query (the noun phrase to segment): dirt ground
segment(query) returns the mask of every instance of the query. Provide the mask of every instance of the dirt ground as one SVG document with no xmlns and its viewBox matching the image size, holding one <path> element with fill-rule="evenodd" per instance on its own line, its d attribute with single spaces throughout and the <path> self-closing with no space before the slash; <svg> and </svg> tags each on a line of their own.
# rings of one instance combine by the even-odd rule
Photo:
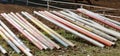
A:
<svg viewBox="0 0 120 56">
<path fill-rule="evenodd" d="M 57 31 L 56 32 L 60 33 L 63 36 L 69 40 L 76 44 L 76 47 L 72 48 L 64 48 L 63 46 L 60 47 L 63 47 L 62 49 L 58 50 L 48 50 L 42 51 L 37 49 L 39 48 L 37 48 L 32 44 L 20 33 L 6 21 L 0 16 L 0 20 L 1 18 L 6 24 L 8 26 L 15 32 L 16 35 L 20 37 L 20 40 L 21 38 L 23 42 L 31 49 L 33 54 L 35 54 L 35 56 L 120 56 L 120 43 L 119 39 L 116 43 L 116 46 L 112 47 L 109 47 L 101 48 L 94 46 L 86 41 L 83 40 L 73 34 L 70 33 L 64 30 L 49 22 L 40 18 L 41 17 L 36 16 L 38 19 L 39 17 L 41 21 L 53 29 Z M 35 10 L 37 11 L 42 10 L 46 10 L 46 8 L 45 7 L 41 7 L 40 5 L 40 7 L 28 6 L 19 5 L 9 4 L 0 4 L 0 13 L 4 13 L 15 12 L 27 11 L 27 12 L 31 13 Z M 120 1 L 118 0 L 101 0 L 99 1 L 92 1 L 93 4 L 99 6 L 108 7 L 113 8 L 120 9 Z M 13 52 L 13 51 L 1 37 L 0 40 L 0 45 L 2 45 L 6 48 L 9 53 L 9 55 L 14 56 L 24 56 L 24 54 L 20 55 L 22 54 L 17 54 Z M 115 12 L 108 12 L 108 14 L 110 14 L 120 16 L 120 15 L 119 11 Z M 119 21 L 120 21 L 120 19 L 116 18 L 111 18 Z M 48 37 L 49 35 L 44 32 L 42 33 L 45 33 Z M 3 55 L 1 54 L 0 54 L 1 56 Z"/>
</svg>

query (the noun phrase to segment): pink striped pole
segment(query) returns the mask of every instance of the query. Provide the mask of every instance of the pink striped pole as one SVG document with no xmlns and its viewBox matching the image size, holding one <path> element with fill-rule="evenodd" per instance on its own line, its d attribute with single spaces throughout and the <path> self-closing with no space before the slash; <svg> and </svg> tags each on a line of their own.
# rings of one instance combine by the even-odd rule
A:
<svg viewBox="0 0 120 56">
<path fill-rule="evenodd" d="M 77 11 L 82 13 L 88 16 L 97 20 L 101 22 L 114 28 L 118 30 L 120 30 L 120 26 L 117 25 L 109 21 L 104 19 L 105 18 L 107 18 L 96 13 L 94 13 L 85 9 L 77 9 Z"/>
</svg>

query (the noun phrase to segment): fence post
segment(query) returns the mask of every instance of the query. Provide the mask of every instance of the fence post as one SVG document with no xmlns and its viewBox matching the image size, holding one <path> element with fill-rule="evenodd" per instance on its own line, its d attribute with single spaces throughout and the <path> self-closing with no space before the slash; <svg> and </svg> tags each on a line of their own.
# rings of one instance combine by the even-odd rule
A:
<svg viewBox="0 0 120 56">
<path fill-rule="evenodd" d="M 26 4 L 28 7 L 29 3 L 29 0 L 26 0 Z"/>
<path fill-rule="evenodd" d="M 47 8 L 48 12 L 50 8 L 49 3 L 50 5 L 50 0 L 47 0 Z"/>
</svg>

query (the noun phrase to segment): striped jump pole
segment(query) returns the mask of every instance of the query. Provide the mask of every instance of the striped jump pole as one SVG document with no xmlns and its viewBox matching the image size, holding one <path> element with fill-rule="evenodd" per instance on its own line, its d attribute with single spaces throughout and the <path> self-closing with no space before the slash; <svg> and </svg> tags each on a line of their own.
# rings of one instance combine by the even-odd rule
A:
<svg viewBox="0 0 120 56">
<path fill-rule="evenodd" d="M 87 25 L 83 23 L 79 22 L 78 21 L 73 19 L 71 21 L 71 18 L 65 15 L 63 15 L 63 14 L 56 11 L 52 11 L 52 13 L 56 14 L 58 16 L 66 20 L 79 26 L 87 30 L 89 30 L 89 31 L 99 35 L 111 41 L 117 41 L 117 39 L 112 37 L 113 36 L 109 36 L 109 35 L 98 30 Z"/>
<path fill-rule="evenodd" d="M 43 50 L 44 49 L 41 43 L 38 43 L 40 42 L 36 40 L 35 37 L 30 34 L 29 33 L 29 32 L 25 30 L 15 22 L 12 20 L 11 19 L 11 18 L 4 13 L 5 14 L 0 14 L 11 24 L 18 30 L 25 36 L 28 38 L 26 39 L 28 39 L 36 46 L 41 50 Z"/>
<path fill-rule="evenodd" d="M 105 39 L 99 36 L 88 31 L 78 26 L 76 26 L 76 25 L 69 22 L 55 15 L 53 15 L 53 14 L 46 11 L 43 12 L 43 13 L 55 20 L 61 23 L 62 23 L 67 26 L 73 29 L 86 35 L 97 41 L 98 41 L 106 45 L 107 46 L 111 46 L 115 44 L 115 43 Z"/>
<path fill-rule="evenodd" d="M 25 29 L 29 32 L 34 36 L 37 38 L 35 39 L 37 39 L 46 46 L 50 48 L 51 49 L 55 48 L 51 45 L 52 44 L 45 39 L 39 34 L 37 33 L 31 28 L 21 20 L 19 19 L 21 18 L 17 17 L 14 13 L 10 13 L 12 14 L 8 14 L 12 17 L 13 17 L 15 18 L 11 18 L 15 21 Z"/>
<path fill-rule="evenodd" d="M 0 50 L 3 54 L 7 54 L 7 52 L 0 44 Z"/>
<path fill-rule="evenodd" d="M 49 21 L 62 28 L 78 36 L 81 38 L 86 40 L 95 45 L 99 47 L 104 47 L 104 45 L 88 37 L 82 34 L 81 34 L 74 30 L 68 27 L 63 24 L 56 21 L 49 17 L 38 12 L 35 11 L 33 12 L 39 16 L 43 17 L 43 19 L 45 19 Z"/>
<path fill-rule="evenodd" d="M 27 51 L 31 51 L 30 50 L 18 37 L 6 26 L 0 19 L 0 23 L 3 28 L 11 35 L 12 35 L 17 42 L 19 42 L 20 45 L 24 47 Z"/>
<path fill-rule="evenodd" d="M 82 13 L 88 16 L 97 20 L 101 22 L 114 28 L 118 30 L 120 30 L 120 26 L 119 26 L 115 24 L 110 22 L 110 21 L 104 19 L 107 18 L 96 13 L 94 13 L 85 9 L 79 9 L 81 8 L 77 9 L 77 11 Z"/>
<path fill-rule="evenodd" d="M 0 26 L 0 31 L 2 31 L 8 38 L 9 39 L 22 51 L 24 52 L 22 53 L 24 53 L 28 56 L 33 56 L 30 52 L 23 47 L 11 36 L 6 30 L 1 27 Z"/>
<path fill-rule="evenodd" d="M 30 26 L 28 27 L 30 27 L 36 32 L 39 34 L 40 34 L 48 41 L 58 49 L 60 49 L 60 46 L 58 45 L 49 38 L 46 36 L 36 28 L 24 18 L 18 13 L 15 14 L 19 17 L 20 17 L 21 20 L 28 25 Z"/>
<path fill-rule="evenodd" d="M 49 31 L 48 28 L 50 27 L 45 28 L 44 26 L 46 26 L 41 22 L 35 18 L 32 17 L 32 18 L 27 14 L 23 12 L 21 13 L 30 19 L 30 20 L 42 29 L 49 34 L 55 39 L 59 42 L 66 47 L 69 46 L 68 44 L 63 41 L 59 38 L 57 38 L 59 37 Z"/>
<path fill-rule="evenodd" d="M 119 39 L 120 39 L 120 33 L 110 29 L 106 28 L 103 26 L 99 24 L 94 22 L 95 23 L 90 23 L 84 20 L 81 19 L 84 18 L 80 16 L 76 17 L 72 16 L 74 15 L 66 14 L 68 16 L 75 20 L 76 20 L 83 23 L 95 28 L 100 30 L 106 33 L 114 36 Z"/>
</svg>

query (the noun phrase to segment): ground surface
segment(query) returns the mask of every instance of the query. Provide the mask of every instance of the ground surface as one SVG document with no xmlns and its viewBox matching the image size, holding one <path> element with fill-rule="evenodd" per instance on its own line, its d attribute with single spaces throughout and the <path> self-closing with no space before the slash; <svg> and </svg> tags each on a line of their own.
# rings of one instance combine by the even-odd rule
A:
<svg viewBox="0 0 120 56">
<path fill-rule="evenodd" d="M 18 37 L 19 35 L 21 40 L 22 38 L 22 41 L 33 51 L 31 52 L 37 56 L 120 56 L 120 41 L 115 42 L 117 43 L 115 47 L 109 47 L 101 48 L 94 46 L 86 41 L 85 41 L 74 35 L 60 28 L 59 28 L 53 24 L 49 22 L 48 22 L 45 20 L 41 19 L 42 22 L 49 26 L 53 29 L 55 30 L 63 36 L 77 45 L 75 48 L 63 48 L 60 50 L 49 50 L 41 51 L 39 50 L 24 37 L 16 30 L 15 29 L 14 27 L 10 27 L 12 26 L 4 20 L 5 19 L 0 18 L 1 19 L 5 22 L 6 22 L 6 23 L 17 35 Z M 5 13 L 14 12 L 26 11 L 30 13 L 35 10 L 43 10 L 46 8 L 42 7 L 34 7 L 24 6 L 18 5 L 4 4 L 0 4 L 0 13 L 7 12 Z M 106 1 L 101 0 L 97 2 L 93 1 L 94 4 L 100 6 L 109 7 L 116 8 L 120 9 L 120 1 L 116 0 L 104 0 Z M 7 50 L 11 56 L 21 56 L 21 54 L 17 54 L 12 51 L 12 50 L 1 37 L 0 39 L 0 44 L 4 46 Z M 110 13 L 115 15 L 117 14 L 115 13 Z M 120 20 L 120 19 L 115 18 L 117 19 L 115 20 Z M 47 35 L 49 35 L 45 33 L 46 32 L 42 32 L 44 33 Z M 120 15 L 118 12 L 117 15 Z M 62 45 L 61 47 L 63 47 Z M 2 54 L 0 55 L 2 56 Z"/>
</svg>

